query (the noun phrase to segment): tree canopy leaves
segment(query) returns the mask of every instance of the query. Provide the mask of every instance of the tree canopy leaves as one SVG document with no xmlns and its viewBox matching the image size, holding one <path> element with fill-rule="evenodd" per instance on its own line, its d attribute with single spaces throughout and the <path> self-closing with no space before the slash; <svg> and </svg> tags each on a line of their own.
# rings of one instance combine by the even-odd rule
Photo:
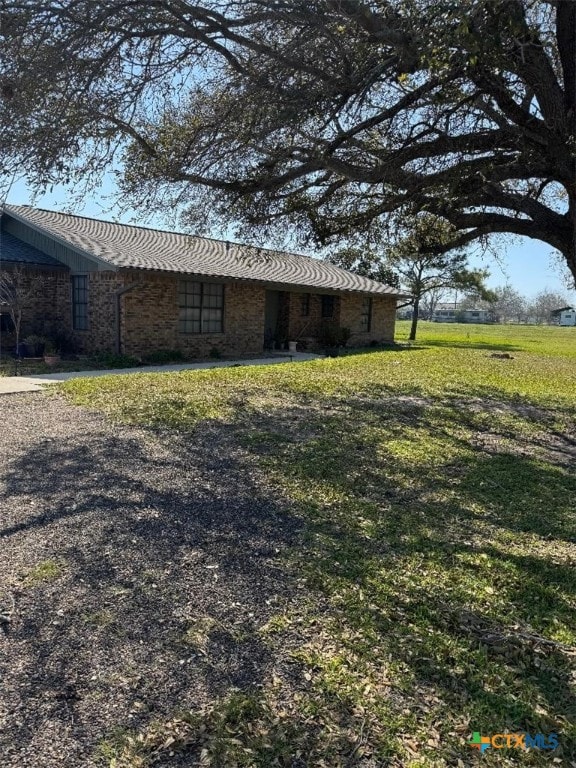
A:
<svg viewBox="0 0 576 768">
<path fill-rule="evenodd" d="M 174 0 L 137 3 L 103 0 L 4 0 L 0 22 L 3 57 L 0 66 L 0 150 L 5 169 L 15 164 L 39 182 L 85 179 L 87 174 L 122 162 L 121 186 L 132 203 L 151 211 L 181 205 L 191 226 L 208 225 L 217 217 L 242 222 L 248 229 L 289 227 L 324 244 L 378 227 L 400 211 L 425 211 L 442 218 L 455 229 L 450 248 L 500 232 L 536 238 L 558 249 L 576 279 L 576 4 L 571 0 L 208 0 L 202 3 Z"/>
<path fill-rule="evenodd" d="M 327 261 L 351 272 L 398 288 L 400 287 L 400 277 L 385 261 L 382 254 L 369 247 L 350 246 L 332 253 L 327 257 Z"/>
</svg>

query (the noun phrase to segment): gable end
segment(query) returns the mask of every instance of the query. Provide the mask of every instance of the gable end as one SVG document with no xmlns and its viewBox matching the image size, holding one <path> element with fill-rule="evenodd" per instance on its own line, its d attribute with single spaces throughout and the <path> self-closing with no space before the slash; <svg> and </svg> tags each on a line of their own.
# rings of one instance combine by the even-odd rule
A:
<svg viewBox="0 0 576 768">
<path fill-rule="evenodd" d="M 5 213 L 2 220 L 2 230 L 25 243 L 55 259 L 63 265 L 68 267 L 72 273 L 79 273 L 101 271 L 115 271 L 116 268 L 111 265 L 89 257 L 61 242 L 57 239 L 43 232 L 39 229 L 14 217 L 10 214 Z"/>
</svg>

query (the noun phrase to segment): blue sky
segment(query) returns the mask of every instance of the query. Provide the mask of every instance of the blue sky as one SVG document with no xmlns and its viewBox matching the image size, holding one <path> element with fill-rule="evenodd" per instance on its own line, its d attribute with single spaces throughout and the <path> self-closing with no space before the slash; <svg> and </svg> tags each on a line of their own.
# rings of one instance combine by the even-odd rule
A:
<svg viewBox="0 0 576 768">
<path fill-rule="evenodd" d="M 472 266 L 490 269 L 489 287 L 495 287 L 508 283 L 525 296 L 531 297 L 545 288 L 565 294 L 571 303 L 576 303 L 576 291 L 568 291 L 558 271 L 553 264 L 553 249 L 545 243 L 524 238 L 501 238 L 497 246 L 497 259 L 489 255 L 481 256 L 475 253 L 470 258 Z M 83 206 L 74 208 L 75 213 L 92 217 L 133 223 L 137 223 L 139 218 L 136 212 L 121 214 L 113 203 L 114 195 L 113 181 L 106 179 L 99 192 L 94 194 Z M 70 194 L 64 187 L 55 187 L 52 192 L 34 197 L 23 181 L 16 181 L 12 186 L 7 197 L 7 203 L 18 205 L 33 205 L 54 210 L 70 211 Z M 144 221 L 140 216 L 141 222 L 149 226 L 165 227 L 167 223 L 157 219 Z M 222 236 L 222 233 L 214 232 L 215 236 Z"/>
</svg>

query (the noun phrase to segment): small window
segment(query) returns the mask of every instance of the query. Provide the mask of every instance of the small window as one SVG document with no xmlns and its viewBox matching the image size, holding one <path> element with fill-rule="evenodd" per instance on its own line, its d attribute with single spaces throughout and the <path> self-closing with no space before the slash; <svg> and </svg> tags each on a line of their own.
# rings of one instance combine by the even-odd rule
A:
<svg viewBox="0 0 576 768">
<path fill-rule="evenodd" d="M 75 275 L 71 277 L 72 285 L 72 325 L 74 330 L 88 330 L 88 275 Z"/>
<path fill-rule="evenodd" d="M 306 293 L 301 295 L 301 317 L 308 317 L 310 314 L 310 294 Z"/>
<path fill-rule="evenodd" d="M 322 305 L 321 310 L 321 314 L 322 318 L 334 318 L 335 301 L 335 297 L 330 295 L 322 295 L 321 299 Z"/>
<path fill-rule="evenodd" d="M 224 284 L 203 283 L 192 281 L 180 281 L 179 286 L 179 333 L 200 334 L 223 333 Z"/>
<path fill-rule="evenodd" d="M 372 328 L 372 322 L 373 302 L 372 298 L 368 297 L 364 299 L 363 303 L 361 319 L 361 325 L 364 332 L 370 332 Z"/>
</svg>

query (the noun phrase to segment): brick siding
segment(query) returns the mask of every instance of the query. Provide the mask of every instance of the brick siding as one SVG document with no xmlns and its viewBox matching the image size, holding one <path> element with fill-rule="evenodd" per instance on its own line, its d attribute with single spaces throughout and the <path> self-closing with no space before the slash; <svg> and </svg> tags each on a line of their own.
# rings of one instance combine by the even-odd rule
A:
<svg viewBox="0 0 576 768">
<path fill-rule="evenodd" d="M 224 356 L 256 355 L 262 352 L 264 341 L 264 323 L 265 291 L 263 287 L 239 283 L 224 284 L 224 333 L 194 334 L 180 333 L 178 327 L 178 277 L 173 275 L 155 275 L 139 271 L 136 276 L 131 276 L 129 280 L 140 285 L 123 296 L 122 325 L 123 351 L 128 354 L 141 355 L 158 349 L 180 350 L 188 357 L 206 358 L 214 348 Z"/>
<path fill-rule="evenodd" d="M 67 270 L 25 268 L 29 284 L 39 275 L 42 281 L 34 292 L 22 323 L 22 338 L 31 333 L 48 335 L 51 324 L 71 333 L 79 350 L 86 353 L 116 351 L 116 293 L 120 288 L 134 286 L 121 297 L 121 332 L 122 352 L 137 356 L 163 349 L 180 351 L 188 358 L 207 358 L 215 348 L 224 356 L 247 356 L 261 354 L 264 345 L 265 287 L 240 282 L 228 283 L 224 285 L 224 333 L 188 334 L 179 332 L 178 276 L 132 270 L 88 273 L 88 330 L 73 332 L 70 275 Z M 332 321 L 351 330 L 350 346 L 366 345 L 373 341 L 391 341 L 394 335 L 396 301 L 394 297 L 373 297 L 372 329 L 367 333 L 362 326 L 363 295 L 343 294 L 335 297 L 334 316 Z M 280 306 L 283 324 L 287 327 L 288 339 L 304 342 L 317 336 L 325 319 L 321 315 L 322 300 L 320 294 L 310 293 L 309 316 L 302 316 L 302 292 L 282 292 Z M 5 333 L 2 344 L 14 343 Z"/>
<path fill-rule="evenodd" d="M 302 315 L 302 296 L 306 294 L 292 292 L 289 295 L 290 299 L 289 306 L 289 338 L 292 340 L 303 340 L 308 344 L 314 346 L 313 340 L 319 335 L 322 324 L 326 322 L 332 322 L 340 325 L 340 308 L 342 296 L 335 296 L 335 298 L 333 318 L 322 318 L 322 299 L 320 294 L 309 293 L 309 314 L 306 316 Z"/>
<path fill-rule="evenodd" d="M 88 353 L 116 351 L 116 291 L 124 286 L 125 282 L 124 276 L 114 271 L 104 271 L 88 273 L 88 330 L 73 330 L 73 338 L 80 352 Z"/>
<path fill-rule="evenodd" d="M 23 310 L 20 337 L 22 341 L 28 334 L 47 335 L 56 328 L 69 332 L 71 328 L 71 311 L 70 278 L 67 270 L 54 270 L 46 268 L 25 267 L 22 271 L 22 283 L 24 292 L 32 291 Z M 14 345 L 14 334 L 8 333 L 3 335 L 2 341 L 3 345 Z M 2 269 L 10 272 L 13 268 L 2 265 Z M 3 314 L 7 311 L 3 308 Z"/>
<path fill-rule="evenodd" d="M 351 332 L 349 346 L 364 346 L 373 342 L 392 341 L 394 337 L 396 308 L 396 298 L 387 296 L 373 296 L 372 301 L 372 315 L 371 330 L 367 332 L 362 322 L 363 308 L 365 297 L 361 295 L 343 294 L 335 297 L 334 314 L 332 318 L 322 318 L 322 295 L 310 294 L 309 316 L 302 316 L 302 293 L 289 293 L 289 337 L 293 340 L 302 340 L 304 344 L 316 349 L 318 345 L 314 340 L 319 334 L 323 323 L 330 322 L 345 328 L 349 328 Z"/>
<path fill-rule="evenodd" d="M 362 323 L 363 307 L 366 297 L 352 294 L 341 296 L 340 326 L 350 328 L 351 334 L 349 346 L 361 346 L 369 344 L 370 342 L 393 341 L 394 337 L 396 309 L 396 298 L 391 296 L 372 296 L 372 316 L 371 329 L 368 333 Z"/>
<path fill-rule="evenodd" d="M 173 275 L 156 275 L 144 272 L 128 275 L 125 284 L 134 283 L 136 287 L 122 297 L 122 351 L 133 356 L 161 349 L 180 350 L 188 357 L 206 358 L 215 348 L 224 356 L 256 355 L 262 352 L 264 341 L 265 288 L 240 282 L 224 284 L 224 333 L 186 334 L 178 331 L 178 277 Z M 391 341 L 394 337 L 396 298 L 375 296 L 373 300 L 372 327 L 370 332 L 364 331 L 361 323 L 363 295 L 335 295 L 334 315 L 332 321 L 351 330 L 352 334 L 349 344 L 353 346 L 367 345 L 372 341 Z M 319 294 L 310 293 L 310 314 L 306 317 L 302 317 L 302 293 L 282 292 L 280 304 L 281 323 L 287 324 L 289 340 L 312 339 L 318 335 L 322 323 L 327 320 L 321 316 L 322 299 Z"/>
</svg>

